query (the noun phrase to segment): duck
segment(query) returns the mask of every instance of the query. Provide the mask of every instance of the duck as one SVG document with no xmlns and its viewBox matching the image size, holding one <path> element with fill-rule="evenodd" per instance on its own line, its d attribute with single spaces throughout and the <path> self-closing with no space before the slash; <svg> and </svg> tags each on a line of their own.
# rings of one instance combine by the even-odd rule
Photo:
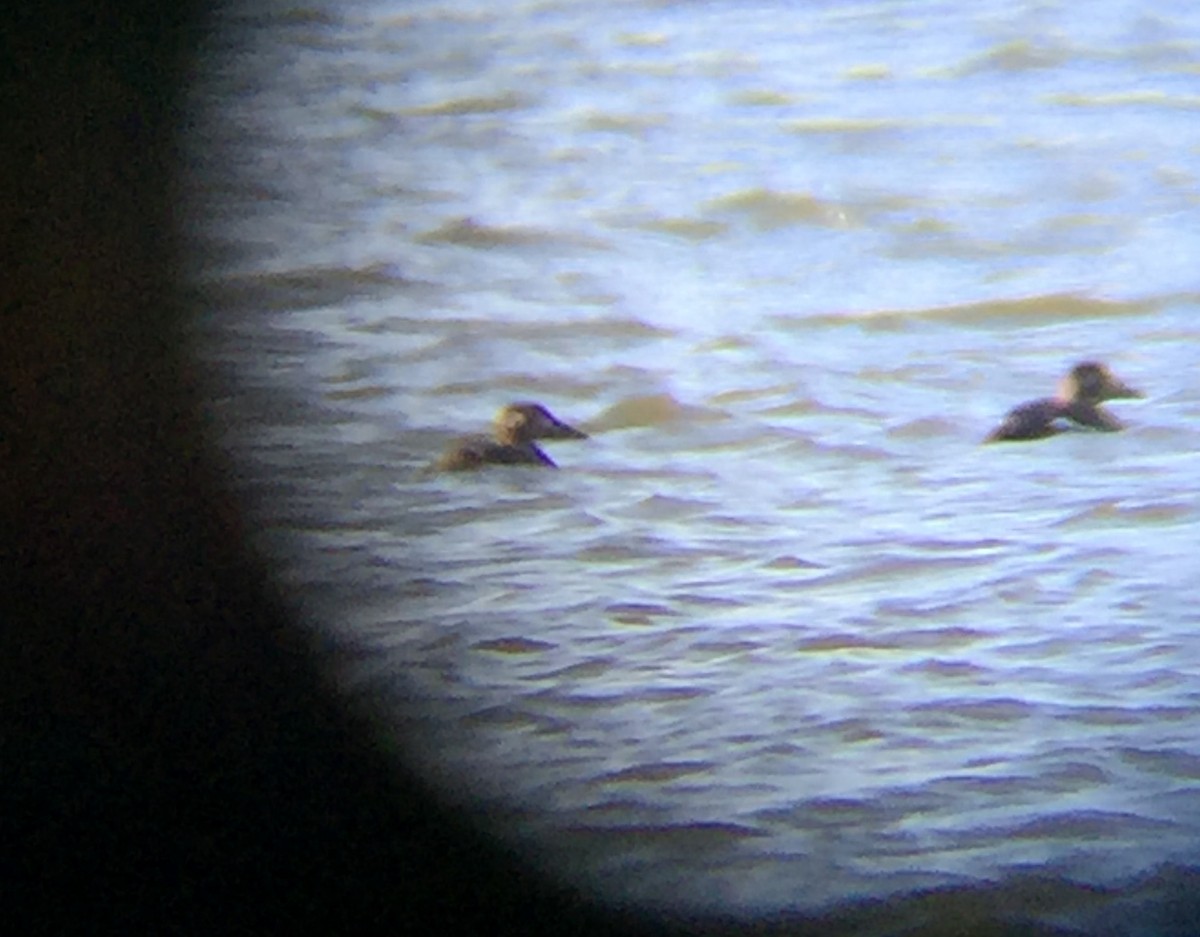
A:
<svg viewBox="0 0 1200 937">
<path fill-rule="evenodd" d="M 589 435 L 555 417 L 544 405 L 533 402 L 517 402 L 504 406 L 494 418 L 492 436 L 476 435 L 462 438 L 449 447 L 433 467 L 445 471 L 457 471 L 477 469 L 490 465 L 532 465 L 555 468 L 557 464 L 533 441 L 541 439 L 586 439 Z"/>
<path fill-rule="evenodd" d="M 1120 431 L 1124 424 L 1100 405 L 1106 400 L 1142 398 L 1144 394 L 1117 378 L 1106 365 L 1095 361 L 1084 361 L 1075 365 L 1063 379 L 1055 396 L 1026 402 L 1012 409 L 997 428 L 986 437 L 985 442 L 1033 440 L 1047 438 L 1077 426 L 1107 432 Z"/>
</svg>

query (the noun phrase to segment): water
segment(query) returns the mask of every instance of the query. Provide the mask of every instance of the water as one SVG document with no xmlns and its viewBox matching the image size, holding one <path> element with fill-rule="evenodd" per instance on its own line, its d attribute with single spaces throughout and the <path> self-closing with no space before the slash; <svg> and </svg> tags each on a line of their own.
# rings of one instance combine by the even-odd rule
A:
<svg viewBox="0 0 1200 937">
<path fill-rule="evenodd" d="M 740 910 L 825 908 L 850 899 L 1045 870 L 1085 884 L 1161 883 L 1171 865 L 1193 862 L 1200 833 L 1200 588 L 1196 587 L 1200 205 L 1200 10 L 1189 4 L 1066 4 L 413 2 L 247 5 L 216 22 L 197 79 L 187 179 L 199 340 L 213 373 L 211 415 L 261 527 L 258 539 L 303 616 L 332 648 L 346 693 L 379 706 L 382 736 L 402 743 L 446 791 L 561 871 L 612 897 Z M 989 448 L 979 442 L 1012 404 L 1047 393 L 1075 360 L 1101 358 L 1148 399 L 1111 404 L 1130 429 Z M 501 404 L 530 397 L 593 435 L 591 441 L 547 444 L 562 470 L 432 476 L 423 470 L 455 434 L 482 430 Z M 1070 907 L 1073 921 L 1114 920 L 1099 893 Z M 1122 927 L 1156 927 L 1127 906 Z"/>
</svg>

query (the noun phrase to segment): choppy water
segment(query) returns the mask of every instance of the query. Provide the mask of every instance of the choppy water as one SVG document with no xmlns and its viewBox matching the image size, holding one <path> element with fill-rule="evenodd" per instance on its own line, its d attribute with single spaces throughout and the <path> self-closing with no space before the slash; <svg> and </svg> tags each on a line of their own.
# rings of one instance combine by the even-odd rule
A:
<svg viewBox="0 0 1200 937">
<path fill-rule="evenodd" d="M 1039 868 L 1086 883 L 1117 884 L 1196 857 L 1200 826 L 1200 593 L 1197 583 L 1200 291 L 1200 9 L 1191 4 L 917 3 L 373 2 L 319 5 L 247 4 L 218 23 L 196 85 L 195 132 L 187 141 L 199 334 L 216 378 L 211 410 L 261 522 L 260 540 L 301 609 L 341 649 L 345 686 L 386 706 L 389 733 L 420 732 L 429 772 L 564 868 L 616 896 L 730 908 L 804 907 Z M 1050 393 L 1067 366 L 1100 357 L 1148 399 L 1113 404 L 1129 431 L 985 448 L 979 441 L 1013 403 Z M 593 439 L 547 446 L 563 469 L 434 476 L 422 471 L 454 434 L 481 430 L 504 402 L 537 398 Z"/>
</svg>

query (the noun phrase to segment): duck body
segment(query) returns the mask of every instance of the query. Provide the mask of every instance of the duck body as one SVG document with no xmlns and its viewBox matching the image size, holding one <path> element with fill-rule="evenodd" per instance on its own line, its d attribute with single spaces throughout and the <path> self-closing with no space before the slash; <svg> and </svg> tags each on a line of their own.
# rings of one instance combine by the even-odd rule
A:
<svg viewBox="0 0 1200 937">
<path fill-rule="evenodd" d="M 988 435 L 985 442 L 1036 440 L 1059 434 L 1073 427 L 1081 427 L 1108 432 L 1117 431 L 1123 428 L 1122 422 L 1100 405 L 1108 399 L 1139 398 L 1144 395 L 1119 379 L 1104 365 L 1096 362 L 1083 362 L 1074 366 L 1062 382 L 1056 396 L 1027 402 L 1011 410 L 999 426 Z"/>
<path fill-rule="evenodd" d="M 459 471 L 476 469 L 491 465 L 530 465 L 556 467 L 555 462 L 533 441 L 539 439 L 587 439 L 587 434 L 558 419 L 540 404 L 524 402 L 511 404 L 501 409 L 494 422 L 493 436 L 479 435 L 464 437 L 451 446 L 436 463 L 435 468 L 445 471 Z"/>
<path fill-rule="evenodd" d="M 556 463 L 539 447 L 531 442 L 516 444 L 503 444 L 483 434 L 462 438 L 443 454 L 436 465 L 440 470 L 457 471 L 474 469 L 489 465 L 541 465 L 556 467 Z"/>
</svg>

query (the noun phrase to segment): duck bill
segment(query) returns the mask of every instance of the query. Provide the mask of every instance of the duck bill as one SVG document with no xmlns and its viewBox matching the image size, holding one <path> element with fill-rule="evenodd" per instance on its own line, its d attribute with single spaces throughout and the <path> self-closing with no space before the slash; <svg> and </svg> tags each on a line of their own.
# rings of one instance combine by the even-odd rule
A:
<svg viewBox="0 0 1200 937">
<path fill-rule="evenodd" d="M 1117 379 L 1113 379 L 1106 389 L 1106 396 L 1110 399 L 1141 399 L 1145 397 L 1145 394 L 1139 390 L 1132 387 Z"/>
<path fill-rule="evenodd" d="M 539 434 L 540 438 L 551 439 L 588 439 L 588 434 L 569 425 L 555 418 L 551 423 L 545 426 Z"/>
</svg>

